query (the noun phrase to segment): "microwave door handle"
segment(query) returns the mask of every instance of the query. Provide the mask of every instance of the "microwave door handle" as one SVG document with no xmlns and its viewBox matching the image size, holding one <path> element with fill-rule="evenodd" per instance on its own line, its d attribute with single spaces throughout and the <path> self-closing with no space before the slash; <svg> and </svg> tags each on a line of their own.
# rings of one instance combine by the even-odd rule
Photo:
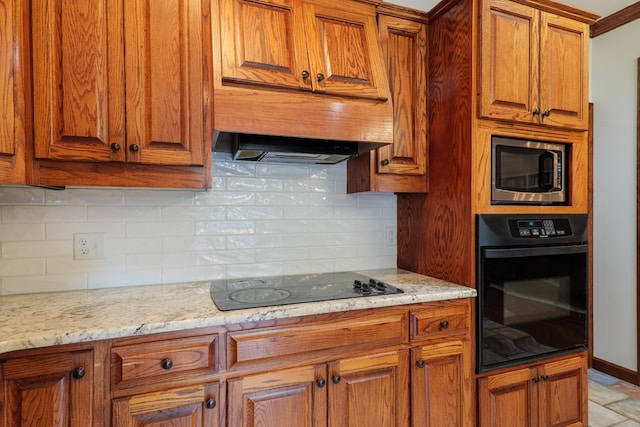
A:
<svg viewBox="0 0 640 427">
<path fill-rule="evenodd" d="M 556 165 L 558 160 L 558 153 L 551 151 L 547 150 L 539 155 L 539 185 L 540 189 L 547 191 L 552 189 L 556 187 L 555 177 L 556 177 L 554 165 Z M 550 167 L 546 167 L 549 160 L 551 163 Z"/>
<path fill-rule="evenodd" d="M 577 254 L 582 253 L 587 253 L 588 249 L 588 244 L 580 244 L 578 245 L 556 246 L 544 247 L 516 248 L 494 249 L 488 249 L 484 250 L 484 258 L 498 259 L 503 258 L 510 258 L 534 256 L 561 255 Z"/>
</svg>

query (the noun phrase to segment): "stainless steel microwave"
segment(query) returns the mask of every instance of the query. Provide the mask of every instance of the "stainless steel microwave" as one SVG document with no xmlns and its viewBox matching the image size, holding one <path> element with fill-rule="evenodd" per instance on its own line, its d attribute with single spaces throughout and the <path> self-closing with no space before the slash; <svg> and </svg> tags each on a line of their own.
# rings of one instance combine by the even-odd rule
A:
<svg viewBox="0 0 640 427">
<path fill-rule="evenodd" d="M 567 180 L 569 148 L 568 144 L 528 140 L 498 136 L 492 136 L 491 145 L 491 204 L 528 204 L 539 205 L 566 204 L 568 200 L 568 189 Z"/>
</svg>

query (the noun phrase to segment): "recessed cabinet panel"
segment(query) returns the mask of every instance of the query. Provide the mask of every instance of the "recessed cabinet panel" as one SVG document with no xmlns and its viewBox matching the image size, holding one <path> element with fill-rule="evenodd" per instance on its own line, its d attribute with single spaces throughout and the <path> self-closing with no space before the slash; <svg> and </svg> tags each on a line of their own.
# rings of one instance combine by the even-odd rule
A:
<svg viewBox="0 0 640 427">
<path fill-rule="evenodd" d="M 223 81 L 240 81 L 254 84 L 307 90 L 311 90 L 311 80 L 303 78 L 302 71 L 310 71 L 305 47 L 304 30 L 295 28 L 302 23 L 300 16 L 296 17 L 301 11 L 293 7 L 294 0 L 259 1 L 237 0 L 229 0 L 220 2 L 223 18 L 221 25 L 227 28 L 222 33 L 223 52 L 222 63 Z"/>
<path fill-rule="evenodd" d="M 14 64 L 13 46 L 15 29 L 13 0 L 6 1 L 0 1 L 0 23 L 3 30 L 0 33 L 0 105 L 2 105 L 2 110 L 0 113 L 0 155 L 15 155 L 15 132 L 14 125 L 15 117 Z"/>
<path fill-rule="evenodd" d="M 110 143 L 124 145 L 124 90 L 122 54 L 122 10 L 121 3 L 109 0 L 102 0 L 75 4 L 71 7 L 63 7 L 66 3 L 61 0 L 38 0 L 31 3 L 31 12 L 34 140 L 36 157 L 63 160 L 124 161 L 124 151 L 112 151 Z"/>
</svg>

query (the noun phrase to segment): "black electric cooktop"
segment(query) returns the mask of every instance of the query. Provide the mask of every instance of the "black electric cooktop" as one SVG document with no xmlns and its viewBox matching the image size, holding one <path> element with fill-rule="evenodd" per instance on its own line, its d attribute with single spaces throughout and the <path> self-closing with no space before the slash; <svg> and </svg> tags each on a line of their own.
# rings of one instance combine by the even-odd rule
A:
<svg viewBox="0 0 640 427">
<path fill-rule="evenodd" d="M 223 311 L 310 302 L 402 293 L 403 291 L 386 283 L 358 273 L 350 272 L 335 272 L 298 275 L 254 278 L 238 279 L 228 279 L 213 281 L 210 287 L 210 294 L 216 306 Z"/>
</svg>

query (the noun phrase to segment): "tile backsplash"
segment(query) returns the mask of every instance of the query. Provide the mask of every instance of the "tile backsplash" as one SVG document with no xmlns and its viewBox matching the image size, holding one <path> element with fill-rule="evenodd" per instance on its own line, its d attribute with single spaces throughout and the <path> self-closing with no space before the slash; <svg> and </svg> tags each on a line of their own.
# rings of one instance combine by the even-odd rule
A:
<svg viewBox="0 0 640 427">
<path fill-rule="evenodd" d="M 21 186 L 0 186 L 0 295 L 178 282 L 224 278 L 396 267 L 396 195 L 377 193 L 352 195 L 346 194 L 346 163 L 330 166 L 296 165 L 232 162 L 227 153 L 214 153 L 212 190 L 205 192 L 173 190 L 104 188 L 70 188 L 61 191 Z M 104 233 L 104 260 L 73 260 L 73 242 L 75 233 Z"/>
</svg>

